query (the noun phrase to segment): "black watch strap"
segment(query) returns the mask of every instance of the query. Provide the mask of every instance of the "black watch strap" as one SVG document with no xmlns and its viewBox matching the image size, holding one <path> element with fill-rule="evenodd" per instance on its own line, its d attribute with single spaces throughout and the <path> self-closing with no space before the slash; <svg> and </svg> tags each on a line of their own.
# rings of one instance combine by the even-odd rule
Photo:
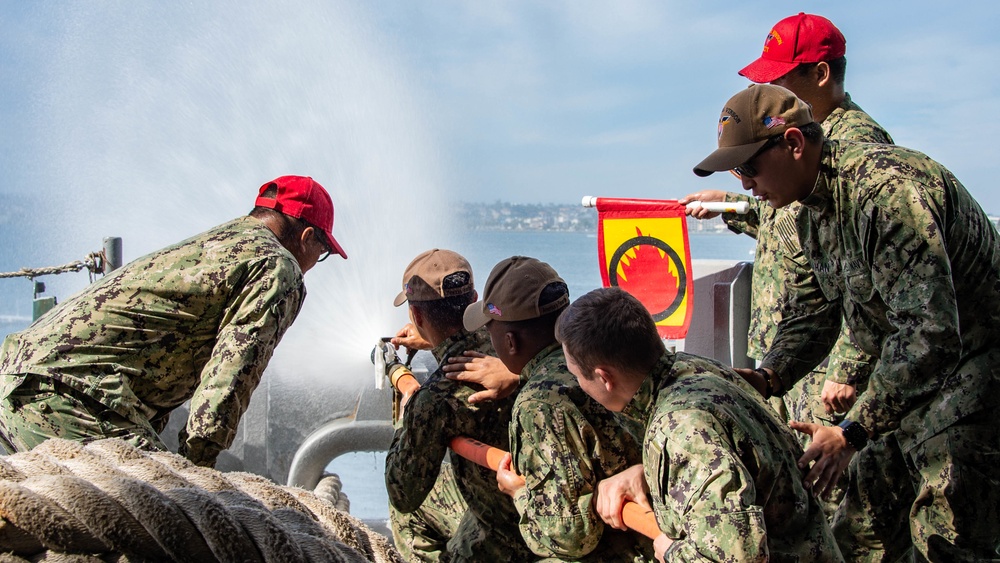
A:
<svg viewBox="0 0 1000 563">
<path fill-rule="evenodd" d="M 763 397 L 765 400 L 769 399 L 773 396 L 774 390 L 771 377 L 765 369 L 759 368 L 752 370 L 762 376 L 765 382 L 765 389 L 763 393 Z"/>
<path fill-rule="evenodd" d="M 856 450 L 860 451 L 866 446 L 869 440 L 868 434 L 864 427 L 859 423 L 845 419 L 837 425 L 842 429 L 846 441 Z"/>
</svg>

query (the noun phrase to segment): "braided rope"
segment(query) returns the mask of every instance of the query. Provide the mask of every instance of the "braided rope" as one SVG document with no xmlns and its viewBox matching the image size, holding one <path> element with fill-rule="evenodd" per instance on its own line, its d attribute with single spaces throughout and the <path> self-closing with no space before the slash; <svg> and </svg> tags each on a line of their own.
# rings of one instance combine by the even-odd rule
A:
<svg viewBox="0 0 1000 563">
<path fill-rule="evenodd" d="M 106 258 L 104 250 L 90 253 L 84 260 L 79 260 L 59 266 L 36 268 L 22 268 L 15 272 L 0 272 L 0 278 L 25 277 L 31 279 L 45 275 L 52 275 L 79 271 L 85 269 L 89 270 L 91 276 L 104 273 Z"/>
<path fill-rule="evenodd" d="M 87 444 L 52 438 L 31 451 L 0 458 L 0 563 L 11 561 L 253 561 L 266 563 L 325 561 L 402 563 L 402 559 L 389 541 L 327 500 L 331 495 L 346 499 L 339 490 L 339 477 L 327 476 L 325 488 L 337 490 L 320 494 L 293 487 L 280 486 L 260 476 L 238 472 L 225 473 L 191 464 L 188 460 L 168 452 L 143 452 L 117 439 L 101 440 Z"/>
</svg>

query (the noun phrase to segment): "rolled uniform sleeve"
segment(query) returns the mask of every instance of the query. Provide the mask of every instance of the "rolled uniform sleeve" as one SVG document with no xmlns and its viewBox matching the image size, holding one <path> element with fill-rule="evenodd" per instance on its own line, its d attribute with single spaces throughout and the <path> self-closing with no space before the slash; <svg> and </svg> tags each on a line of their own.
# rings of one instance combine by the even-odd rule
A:
<svg viewBox="0 0 1000 563">
<path fill-rule="evenodd" d="M 845 322 L 842 330 L 830 353 L 829 365 L 827 371 L 827 380 L 842 384 L 857 386 L 866 385 L 874 368 L 878 357 L 863 351 L 853 343 L 849 327 Z"/>
<path fill-rule="evenodd" d="M 762 507 L 755 504 L 754 477 L 732 452 L 737 450 L 729 441 L 725 428 L 712 414 L 701 410 L 679 410 L 654 418 L 647 429 L 645 475 L 655 492 L 653 500 L 659 526 L 674 542 L 664 555 L 665 561 L 764 561 L 768 559 L 767 536 Z"/>
<path fill-rule="evenodd" d="M 605 527 L 594 509 L 594 468 L 586 443 L 596 440 L 588 422 L 574 416 L 578 413 L 566 408 L 554 408 L 545 401 L 526 401 L 517 409 L 511 427 L 511 445 L 514 456 L 512 467 L 525 478 L 525 487 L 513 499 L 520 516 L 520 528 L 523 537 L 532 551 L 541 556 L 574 559 L 588 554 L 596 548 Z"/>
<path fill-rule="evenodd" d="M 411 398 L 404 412 L 402 422 L 396 430 L 386 458 L 385 479 L 389 499 L 394 508 L 403 513 L 410 513 L 420 507 L 437 480 L 451 435 L 448 430 L 455 417 L 448 407 L 448 403 L 426 388 L 420 388 Z"/>
<path fill-rule="evenodd" d="M 749 203 L 749 211 L 745 214 L 741 214 L 725 212 L 721 215 L 724 222 L 730 230 L 738 234 L 745 234 L 756 239 L 765 214 L 773 214 L 773 210 L 768 207 L 767 203 L 742 194 L 726 193 L 725 202 L 745 202 Z"/>
<path fill-rule="evenodd" d="M 241 418 L 281 337 L 297 316 L 305 296 L 305 289 L 298 265 L 286 257 L 272 256 L 249 265 L 243 278 L 236 283 L 225 314 L 220 324 L 211 356 L 201 371 L 199 382 L 191 399 L 188 421 L 180 437 L 180 453 L 198 465 L 213 466 L 219 453 L 231 445 Z"/>
</svg>

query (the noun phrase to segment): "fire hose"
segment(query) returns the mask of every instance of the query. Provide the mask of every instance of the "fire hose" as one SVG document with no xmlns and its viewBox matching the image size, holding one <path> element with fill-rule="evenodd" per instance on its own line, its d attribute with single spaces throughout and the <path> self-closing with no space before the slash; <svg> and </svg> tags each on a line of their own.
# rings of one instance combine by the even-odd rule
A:
<svg viewBox="0 0 1000 563">
<path fill-rule="evenodd" d="M 449 445 L 454 452 L 464 458 L 484 467 L 497 471 L 503 457 L 509 453 L 469 437 L 460 436 L 452 439 Z M 641 507 L 636 502 L 626 501 L 622 508 L 622 520 L 627 527 L 653 540 L 662 534 L 656 522 L 652 512 Z M 400 363 L 397 367 L 391 368 L 388 376 L 393 387 L 404 396 L 410 396 L 420 388 L 420 384 L 406 365 Z M 387 339 L 382 339 L 373 351 L 372 356 L 374 361 L 380 348 L 391 345 L 387 344 Z"/>
</svg>

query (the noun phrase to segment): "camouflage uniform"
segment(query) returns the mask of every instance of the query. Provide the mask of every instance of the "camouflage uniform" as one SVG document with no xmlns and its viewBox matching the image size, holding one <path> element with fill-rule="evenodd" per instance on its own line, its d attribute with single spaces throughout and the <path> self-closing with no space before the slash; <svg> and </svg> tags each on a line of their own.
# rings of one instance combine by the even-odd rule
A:
<svg viewBox="0 0 1000 563">
<path fill-rule="evenodd" d="M 402 513 L 390 504 L 389 508 L 391 525 L 394 543 L 404 560 L 408 562 L 438 562 L 447 551 L 447 542 L 456 535 L 462 517 L 469 508 L 459 489 L 451 462 L 441 463 L 440 473 L 434 485 L 421 505 L 414 512 Z"/>
<path fill-rule="evenodd" d="M 243 216 L 199 235 L 133 261 L 47 313 L 24 331 L 7 336 L 0 357 L 0 436 L 21 452 L 52 436 L 86 440 L 117 436 L 143 448 L 166 449 L 157 435 L 173 409 L 191 399 L 190 415 L 180 438 L 180 453 L 195 463 L 209 466 L 233 441 L 239 421 L 280 338 L 296 318 L 305 295 L 302 273 L 296 260 L 260 220 Z"/>
<path fill-rule="evenodd" d="M 847 498 L 837 515 L 836 534 L 847 528 L 876 536 L 896 522 L 908 522 L 912 544 L 926 558 L 949 561 L 997 556 L 1000 502 L 1000 422 L 991 412 L 1000 402 L 1000 259 L 1000 236 L 978 204 L 949 171 L 919 152 L 890 146 L 828 141 L 823 145 L 819 176 L 813 191 L 802 203 L 806 211 L 798 217 L 797 229 L 814 276 L 797 282 L 783 322 L 762 365 L 774 369 L 787 386 L 807 373 L 836 338 L 845 318 L 860 349 L 879 358 L 870 375 L 869 385 L 847 416 L 874 433 L 876 441 L 862 450 Z M 887 549 L 896 549 L 897 541 L 885 535 L 881 541 Z M 882 513 L 882 523 L 863 522 Z M 841 547 L 854 547 L 854 539 Z M 878 541 L 865 543 L 878 548 Z"/>
<path fill-rule="evenodd" d="M 665 353 L 621 414 L 645 425 L 643 467 L 658 525 L 667 536 L 675 540 L 665 554 L 664 561 L 799 561 L 822 562 L 843 560 L 818 501 L 805 489 L 796 462 L 802 451 L 793 434 L 753 388 L 730 368 L 712 360 L 684 353 Z"/>
<path fill-rule="evenodd" d="M 507 430 L 515 397 L 473 405 L 468 403 L 468 397 L 478 390 L 470 385 L 447 379 L 439 369 L 409 400 L 388 452 L 386 461 L 385 480 L 392 508 L 400 513 L 411 513 L 418 510 L 438 515 L 438 521 L 455 520 L 447 514 L 462 516 L 440 556 L 441 561 L 476 561 L 491 562 L 505 560 L 525 561 L 534 559 L 517 530 L 517 512 L 510 498 L 498 489 L 495 472 L 455 455 L 450 456 L 457 486 L 467 506 L 432 506 L 427 504 L 430 497 L 453 497 L 442 484 L 436 485 L 451 438 L 466 436 L 504 450 L 509 448 Z M 434 355 L 442 365 L 450 357 L 470 349 L 494 355 L 488 334 L 484 328 L 472 333 L 463 330 L 435 348 Z M 408 522 L 393 519 L 394 537 L 403 538 L 402 546 L 405 550 L 414 533 L 401 527 Z M 424 551 L 418 540 L 412 545 L 414 558 L 434 557 L 434 547 Z M 409 525 L 416 520 L 428 520 L 423 516 L 409 519 Z M 439 536 L 447 531 L 437 530 Z"/>
<path fill-rule="evenodd" d="M 790 297 L 785 287 L 795 278 L 797 270 L 809 270 L 795 229 L 795 218 L 803 207 L 797 202 L 779 209 L 745 195 L 727 194 L 726 201 L 746 201 L 750 203 L 750 212 L 744 215 L 725 213 L 722 218 L 733 232 L 746 234 L 757 239 L 752 285 L 748 356 L 761 361 L 773 340 L 782 316 L 782 309 Z M 859 395 L 866 385 L 867 364 L 876 360 L 859 350 L 850 342 L 849 329 L 845 327 L 830 355 L 829 366 L 823 364 L 788 390 L 783 396 L 772 398 L 771 403 L 784 419 L 819 423 L 826 415 L 821 395 L 826 380 L 853 385 Z M 843 103 L 821 123 L 826 138 L 889 144 L 893 142 L 889 134 L 856 104 L 852 102 L 848 93 Z M 842 487 L 823 508 L 831 517 L 843 494 Z M 807 434 L 797 434 L 802 447 L 807 447 L 811 439 Z M 837 415 L 833 421 L 838 423 L 843 415 Z"/>
<path fill-rule="evenodd" d="M 536 554 L 557 559 L 579 561 L 643 561 L 652 558 L 652 543 L 634 532 L 625 532 L 606 527 L 596 511 L 594 502 L 599 481 L 641 462 L 641 454 L 637 437 L 641 427 L 622 427 L 624 421 L 592 399 L 581 389 L 575 377 L 568 371 L 561 345 L 553 344 L 540 352 L 522 369 L 521 378 L 528 378 L 518 395 L 510 428 L 512 468 L 525 479 L 526 485 L 516 493 L 514 501 L 520 516 L 520 532 Z"/>
</svg>

